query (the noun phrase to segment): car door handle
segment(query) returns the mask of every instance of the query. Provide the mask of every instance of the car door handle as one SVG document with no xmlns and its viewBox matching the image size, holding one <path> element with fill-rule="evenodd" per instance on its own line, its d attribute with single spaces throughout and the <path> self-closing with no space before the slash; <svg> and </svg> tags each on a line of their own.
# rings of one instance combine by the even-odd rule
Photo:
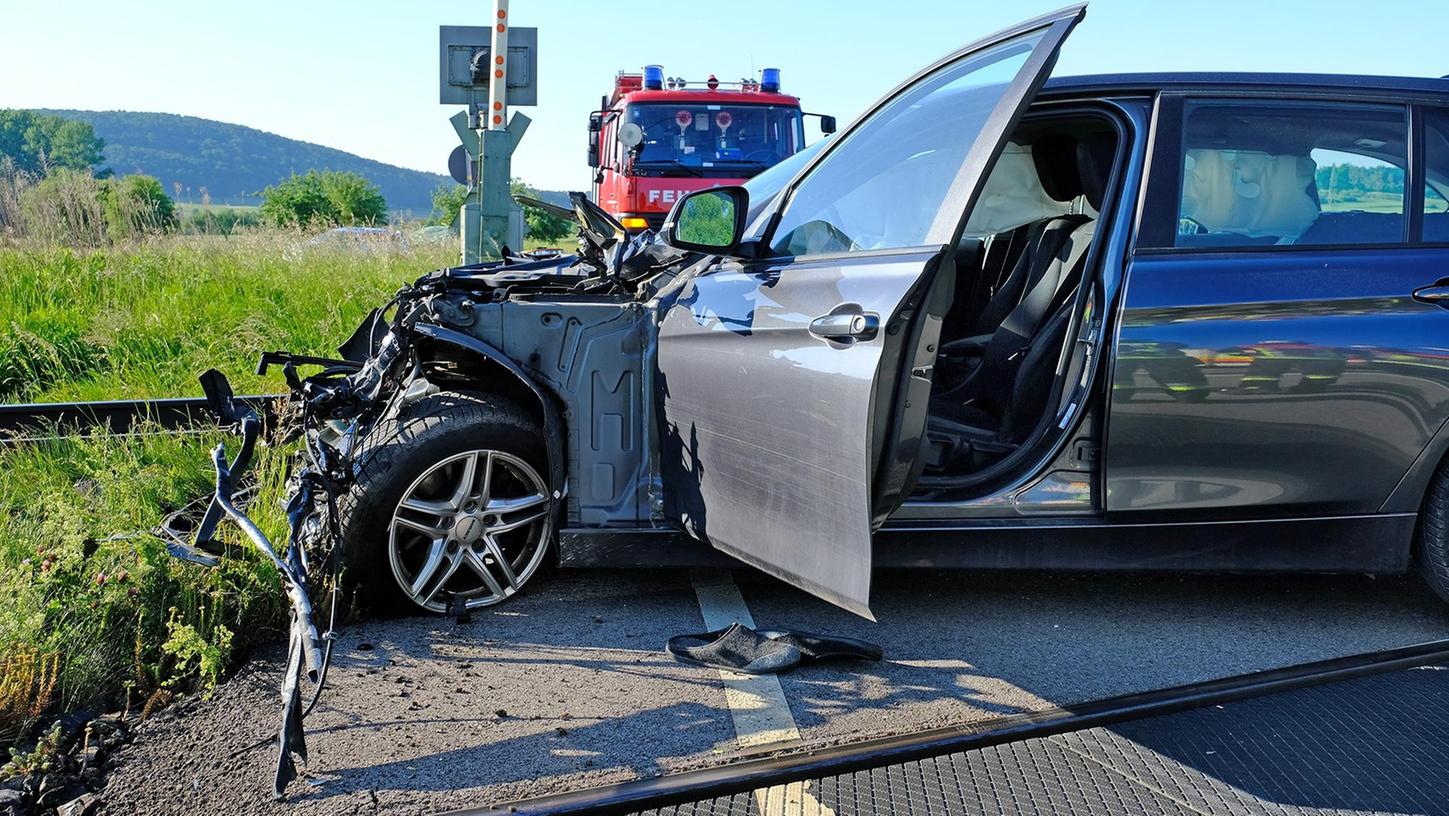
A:
<svg viewBox="0 0 1449 816">
<path fill-rule="evenodd" d="M 851 341 L 859 339 L 868 339 L 874 336 L 879 328 L 879 316 L 874 314 L 850 311 L 829 314 L 815 318 L 809 325 L 809 331 L 814 335 L 823 339 L 838 341 Z"/>
<path fill-rule="evenodd" d="M 1413 291 L 1411 296 L 1414 300 L 1425 303 L 1432 303 L 1449 308 L 1449 283 L 1442 281 L 1433 285 L 1422 287 Z"/>
</svg>

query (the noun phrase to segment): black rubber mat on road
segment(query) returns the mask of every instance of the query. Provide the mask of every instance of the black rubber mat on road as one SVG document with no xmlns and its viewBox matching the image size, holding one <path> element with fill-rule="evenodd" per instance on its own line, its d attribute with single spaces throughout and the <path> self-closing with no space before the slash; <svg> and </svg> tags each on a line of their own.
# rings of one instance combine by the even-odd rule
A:
<svg viewBox="0 0 1449 816">
<path fill-rule="evenodd" d="M 1431 666 L 1388 672 L 1169 714 L 817 779 L 782 787 L 642 812 L 651 816 L 775 816 L 779 814 L 913 816 L 972 814 L 1080 814 L 1120 816 L 1156 814 L 1449 814 L 1449 667 Z"/>
</svg>

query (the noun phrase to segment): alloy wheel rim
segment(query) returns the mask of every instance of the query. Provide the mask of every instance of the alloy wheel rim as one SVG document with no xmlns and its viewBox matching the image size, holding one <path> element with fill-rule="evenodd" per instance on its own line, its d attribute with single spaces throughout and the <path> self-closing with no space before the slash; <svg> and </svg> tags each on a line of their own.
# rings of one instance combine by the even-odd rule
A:
<svg viewBox="0 0 1449 816">
<path fill-rule="evenodd" d="M 416 605 L 434 612 L 448 612 L 456 597 L 462 597 L 468 610 L 495 604 L 515 594 L 537 570 L 543 560 L 551 530 L 551 502 L 546 485 L 538 472 L 522 459 L 502 451 L 479 449 L 456 454 L 430 467 L 409 486 L 396 506 L 389 527 L 389 556 L 392 572 L 400 588 Z"/>
</svg>

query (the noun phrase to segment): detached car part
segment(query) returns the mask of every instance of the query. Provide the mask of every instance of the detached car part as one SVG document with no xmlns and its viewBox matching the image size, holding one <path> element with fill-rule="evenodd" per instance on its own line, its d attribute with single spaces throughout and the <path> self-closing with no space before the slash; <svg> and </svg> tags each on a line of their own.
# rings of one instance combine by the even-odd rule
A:
<svg viewBox="0 0 1449 816">
<path fill-rule="evenodd" d="M 216 474 L 215 491 L 189 545 L 172 539 L 167 548 L 175 557 L 208 566 L 217 566 L 221 552 L 214 536 L 219 523 L 226 518 L 240 528 L 256 549 L 268 558 L 278 570 L 291 606 L 288 658 L 281 691 L 282 715 L 278 738 L 278 753 L 274 782 L 274 796 L 280 800 L 288 783 L 297 776 L 293 755 L 307 759 L 303 720 L 321 693 L 331 653 L 330 630 L 325 654 L 314 618 L 314 607 L 308 586 L 309 564 L 303 541 L 306 516 L 301 510 L 311 506 L 316 479 L 302 476 L 287 508 L 291 531 L 286 547 L 281 553 L 246 513 L 237 505 L 238 481 L 252 461 L 262 422 L 252 409 L 239 406 L 225 377 L 212 369 L 200 377 L 210 407 L 221 425 L 236 432 L 242 439 L 237 456 L 228 463 L 224 444 L 218 444 L 211 454 Z M 302 702 L 303 676 L 315 689 L 310 703 L 304 708 Z"/>
<path fill-rule="evenodd" d="M 169 518 L 157 532 L 175 557 L 206 566 L 218 566 L 222 552 L 214 533 L 222 520 L 231 520 L 278 569 L 291 606 L 288 661 L 282 684 L 274 794 L 280 799 L 297 773 L 293 756 L 307 759 L 304 719 L 323 691 L 331 655 L 331 632 L 319 637 L 313 596 L 317 576 L 331 576 L 334 618 L 346 525 L 374 525 L 375 493 L 398 492 L 385 506 L 391 569 L 372 564 L 354 550 L 350 565 L 362 585 L 383 576 L 394 579 L 411 601 L 428 610 L 459 612 L 500 601 L 516 592 L 544 564 L 563 487 L 562 423 L 551 397 L 506 355 L 462 330 L 473 322 L 487 291 L 502 291 L 512 281 L 530 281 L 548 291 L 633 300 L 638 281 L 680 255 L 645 235 L 627 241 L 623 229 L 577 194 L 573 215 L 582 225 L 578 256 L 508 256 L 502 261 L 428 274 L 371 313 L 334 358 L 273 352 L 260 355 L 258 374 L 280 365 L 291 393 L 281 420 L 283 441 L 302 441 L 302 465 L 289 479 L 288 542 L 280 552 L 239 505 L 239 479 L 251 463 L 262 425 L 256 413 L 237 402 L 224 375 L 212 369 L 199 378 L 218 423 L 242 437 L 236 457 L 228 462 L 223 444 L 212 451 L 216 487 L 200 520 Z M 514 398 L 535 401 L 527 412 L 512 404 L 438 386 L 467 382 L 464 364 L 487 365 L 516 380 Z M 324 553 L 320 564 L 309 563 L 309 543 Z M 322 369 L 305 379 L 297 371 L 302 365 Z M 305 685 L 313 687 L 310 702 L 302 705 Z"/>
</svg>

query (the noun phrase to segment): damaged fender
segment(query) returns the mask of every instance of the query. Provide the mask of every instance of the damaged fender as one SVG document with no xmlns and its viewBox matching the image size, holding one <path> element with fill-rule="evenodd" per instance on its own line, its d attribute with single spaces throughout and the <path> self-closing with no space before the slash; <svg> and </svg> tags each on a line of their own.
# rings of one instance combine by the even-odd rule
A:
<svg viewBox="0 0 1449 816">
<path fill-rule="evenodd" d="M 502 367 L 514 375 L 537 398 L 544 421 L 545 442 L 549 468 L 548 480 L 556 514 L 565 488 L 566 478 L 563 447 L 564 425 L 554 398 L 521 367 L 502 352 L 485 342 L 465 333 L 430 323 L 418 322 L 412 328 L 413 332 L 423 337 L 474 354 Z"/>
</svg>

